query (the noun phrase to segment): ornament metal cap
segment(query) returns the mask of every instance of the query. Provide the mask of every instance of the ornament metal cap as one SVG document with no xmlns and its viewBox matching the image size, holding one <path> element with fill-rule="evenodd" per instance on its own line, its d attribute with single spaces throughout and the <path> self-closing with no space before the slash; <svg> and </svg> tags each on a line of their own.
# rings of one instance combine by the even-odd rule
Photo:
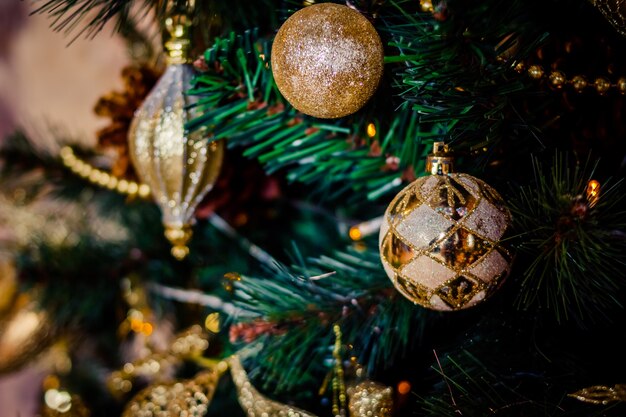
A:
<svg viewBox="0 0 626 417">
<path fill-rule="evenodd" d="M 433 145 L 433 153 L 427 156 L 426 171 L 433 175 L 446 175 L 453 172 L 454 158 L 449 150 L 448 146 L 443 142 L 435 142 Z"/>
<path fill-rule="evenodd" d="M 187 245 L 192 236 L 192 230 L 190 225 L 185 224 L 183 225 L 166 225 L 165 230 L 165 236 L 170 242 L 172 244 L 171 253 L 178 261 L 183 260 L 189 253 L 189 249 Z"/>
<path fill-rule="evenodd" d="M 185 13 L 173 13 L 165 19 L 165 29 L 163 33 L 163 44 L 166 55 L 166 61 L 168 65 L 181 64 L 189 63 L 190 59 L 189 57 L 191 48 L 190 31 L 192 23 L 191 17 Z"/>
</svg>

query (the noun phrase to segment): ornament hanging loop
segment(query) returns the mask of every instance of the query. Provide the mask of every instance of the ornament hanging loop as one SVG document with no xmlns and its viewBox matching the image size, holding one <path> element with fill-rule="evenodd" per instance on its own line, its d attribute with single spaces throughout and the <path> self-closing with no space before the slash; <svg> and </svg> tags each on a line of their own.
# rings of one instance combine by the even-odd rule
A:
<svg viewBox="0 0 626 417">
<path fill-rule="evenodd" d="M 451 153 L 448 146 L 443 142 L 435 142 L 433 145 L 433 153 L 427 156 L 426 171 L 433 175 L 447 175 L 454 172 L 454 158 Z"/>
</svg>

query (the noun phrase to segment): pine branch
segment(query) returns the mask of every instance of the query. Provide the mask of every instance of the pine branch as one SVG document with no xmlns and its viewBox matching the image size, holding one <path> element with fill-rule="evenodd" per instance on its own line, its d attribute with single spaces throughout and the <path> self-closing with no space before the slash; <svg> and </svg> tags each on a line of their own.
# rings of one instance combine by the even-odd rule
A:
<svg viewBox="0 0 626 417">
<path fill-rule="evenodd" d="M 198 110 L 201 115 L 189 124 L 190 129 L 207 129 L 211 134 L 211 140 L 227 139 L 229 147 L 245 147 L 244 155 L 256 158 L 265 165 L 267 172 L 288 171 L 287 178 L 291 181 L 298 181 L 318 187 L 318 193 L 328 197 L 344 196 L 351 192 L 352 201 L 373 200 L 400 187 L 403 170 L 422 172 L 424 167 L 423 157 L 434 136 L 429 132 L 424 132 L 417 122 L 419 117 L 407 106 L 399 106 L 390 123 L 382 123 L 386 115 L 373 115 L 374 108 L 367 108 L 351 117 L 337 121 L 325 121 L 304 116 L 293 109 L 281 96 L 274 82 L 267 60 L 272 42 L 259 38 L 255 32 L 247 32 L 240 37 L 233 34 L 224 39 L 217 39 L 214 46 L 206 51 L 204 58 L 208 71 L 198 76 L 190 93 L 199 96 Z M 364 132 L 370 122 L 383 133 L 370 139 Z"/>
<path fill-rule="evenodd" d="M 52 21 L 51 25 L 54 30 L 67 34 L 78 31 L 74 39 L 84 35 L 92 39 L 110 20 L 115 19 L 115 31 L 125 26 L 125 22 L 131 21 L 132 7 L 136 4 L 145 9 L 152 7 L 154 3 L 152 0 L 36 0 L 35 4 L 39 6 L 32 13 L 37 14 L 47 14 Z M 82 27 L 78 26 L 84 23 Z"/>
<path fill-rule="evenodd" d="M 149 15 L 148 11 L 153 10 L 156 22 L 161 23 L 168 10 L 169 4 L 181 5 L 186 3 L 180 0 L 167 1 L 157 0 L 34 0 L 35 8 L 32 14 L 46 14 L 50 18 L 52 29 L 67 35 L 74 34 L 74 40 L 82 36 L 93 38 L 110 22 L 114 22 L 114 30 L 133 38 L 137 34 L 127 33 L 136 27 L 134 23 L 138 18 L 142 19 Z M 195 1 L 194 17 L 196 30 L 199 34 L 198 41 L 206 46 L 210 38 L 221 31 L 242 30 L 252 27 L 262 27 L 265 31 L 277 26 L 277 12 L 282 0 L 260 0 L 251 8 L 247 0 L 233 0 L 226 2 L 211 0 Z"/>
<path fill-rule="evenodd" d="M 576 320 L 580 326 L 600 319 L 609 320 L 616 308 L 623 307 L 618 295 L 624 288 L 622 276 L 626 262 L 626 241 L 624 233 L 626 226 L 626 212 L 623 207 L 624 196 L 621 183 L 602 182 L 599 200 L 594 206 L 586 197 L 587 182 L 594 177 L 595 166 L 575 164 L 572 168 L 567 155 L 557 153 L 551 164 L 540 163 L 538 159 L 533 159 L 534 182 L 528 186 L 518 189 L 510 204 L 519 238 L 518 248 L 523 252 L 528 263 L 521 279 L 520 294 L 516 304 L 523 309 L 548 308 L 557 321 Z"/>
<path fill-rule="evenodd" d="M 419 115 L 419 122 L 424 130 L 429 130 L 435 139 L 447 141 L 458 151 L 471 152 L 501 144 L 503 140 L 516 142 L 528 138 L 534 138 L 533 114 L 522 116 L 520 110 L 524 99 L 532 95 L 528 82 L 512 70 L 512 64 L 519 62 L 545 40 L 545 35 L 528 24 L 527 4 L 523 2 L 497 1 L 472 3 L 450 1 L 443 3 L 443 11 L 433 14 L 418 11 L 416 2 L 398 0 L 390 1 L 391 7 L 385 10 L 381 17 L 387 24 L 385 30 L 391 39 L 390 46 L 398 50 L 398 55 L 387 59 L 403 64 L 395 69 L 394 87 Z"/>
<path fill-rule="evenodd" d="M 235 303 L 238 307 L 257 314 L 258 318 L 251 321 L 241 321 L 231 329 L 231 338 L 239 342 L 260 344 L 263 348 L 253 359 L 257 374 L 261 373 L 265 388 L 280 393 L 289 391 L 310 381 L 320 381 L 330 368 L 334 324 L 339 324 L 344 334 L 344 343 L 354 346 L 349 356 L 354 356 L 372 372 L 384 370 L 409 349 L 423 331 L 424 319 L 429 313 L 422 309 L 417 309 L 395 291 L 381 269 L 376 250 L 359 251 L 348 249 L 333 255 L 304 260 L 297 253 L 292 267 L 280 266 L 278 270 L 265 278 L 245 276 L 236 283 Z"/>
</svg>

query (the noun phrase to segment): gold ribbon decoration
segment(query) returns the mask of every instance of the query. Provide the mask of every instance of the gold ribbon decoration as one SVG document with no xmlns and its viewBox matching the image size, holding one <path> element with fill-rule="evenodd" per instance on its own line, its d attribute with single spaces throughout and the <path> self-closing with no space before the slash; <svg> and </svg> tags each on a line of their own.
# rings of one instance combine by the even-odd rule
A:
<svg viewBox="0 0 626 417">
<path fill-rule="evenodd" d="M 236 386 L 239 400 L 241 406 L 248 417 L 277 417 L 281 416 L 298 417 L 317 417 L 305 411 L 289 405 L 280 403 L 269 399 L 257 391 L 251 383 L 246 372 L 241 363 L 240 359 L 237 355 L 233 355 L 228 360 L 233 380 Z"/>
<path fill-rule="evenodd" d="M 626 36 L 626 0 L 590 0 L 593 5 L 598 9 L 620 34 Z"/>
<path fill-rule="evenodd" d="M 618 384 L 613 387 L 604 386 L 600 385 L 584 388 L 574 393 L 567 395 L 571 397 L 587 403 L 599 405 L 606 405 L 613 402 L 626 402 L 626 384 Z"/>
</svg>

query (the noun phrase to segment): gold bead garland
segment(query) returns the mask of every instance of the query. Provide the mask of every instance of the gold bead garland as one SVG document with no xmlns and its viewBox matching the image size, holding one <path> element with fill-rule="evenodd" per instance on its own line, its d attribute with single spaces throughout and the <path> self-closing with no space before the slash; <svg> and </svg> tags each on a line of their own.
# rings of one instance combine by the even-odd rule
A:
<svg viewBox="0 0 626 417">
<path fill-rule="evenodd" d="M 626 77 L 620 77 L 614 84 L 606 77 L 597 77 L 591 82 L 585 77 L 579 74 L 569 78 L 561 71 L 555 70 L 548 72 L 540 65 L 535 64 L 528 66 L 522 62 L 515 65 L 514 69 L 521 74 L 525 72 L 531 79 L 538 80 L 546 79 L 552 88 L 559 90 L 566 86 L 571 86 L 577 93 L 581 93 L 589 88 L 593 88 L 599 95 L 605 95 L 610 91 L 616 91 L 623 95 L 626 95 Z"/>
<path fill-rule="evenodd" d="M 64 165 L 74 173 L 90 182 L 91 184 L 111 190 L 126 195 L 133 197 L 137 196 L 144 199 L 149 197 L 151 192 L 150 187 L 146 184 L 142 184 L 117 177 L 103 170 L 96 168 L 87 162 L 76 156 L 72 148 L 67 145 L 60 150 L 60 156 Z"/>
</svg>

